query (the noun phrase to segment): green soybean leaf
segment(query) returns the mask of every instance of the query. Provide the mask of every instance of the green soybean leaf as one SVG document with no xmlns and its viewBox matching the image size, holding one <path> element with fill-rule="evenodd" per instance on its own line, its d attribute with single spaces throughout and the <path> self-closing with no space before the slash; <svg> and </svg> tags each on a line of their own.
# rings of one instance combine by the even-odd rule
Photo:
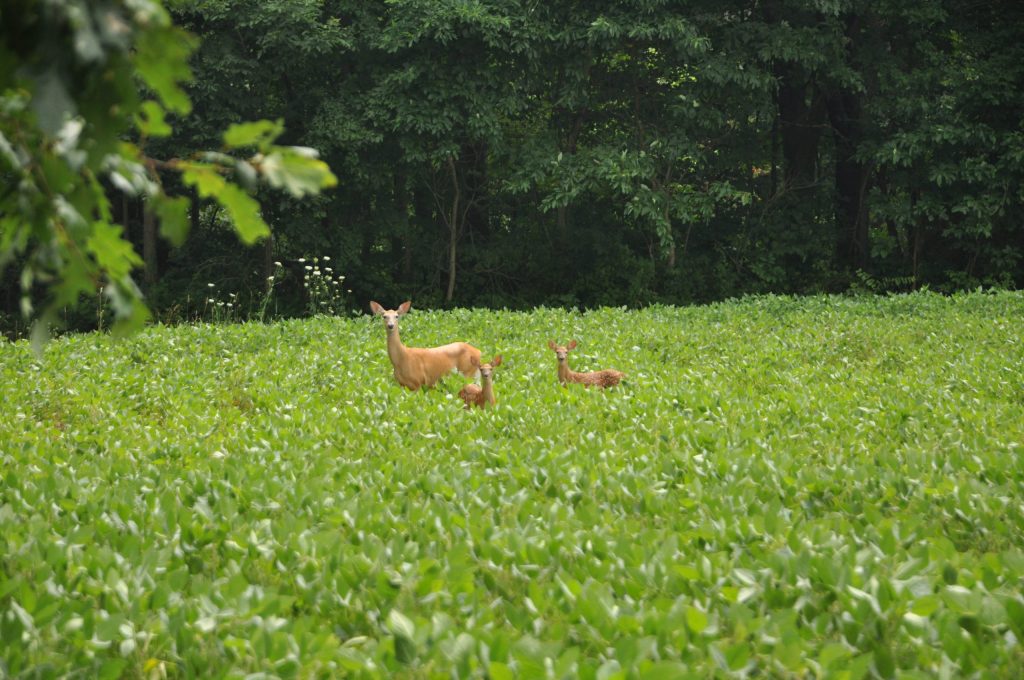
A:
<svg viewBox="0 0 1024 680">
<path fill-rule="evenodd" d="M 708 627 L 708 618 L 706 613 L 695 607 L 689 606 L 686 610 L 686 620 L 687 626 L 693 633 L 700 634 Z"/>
</svg>

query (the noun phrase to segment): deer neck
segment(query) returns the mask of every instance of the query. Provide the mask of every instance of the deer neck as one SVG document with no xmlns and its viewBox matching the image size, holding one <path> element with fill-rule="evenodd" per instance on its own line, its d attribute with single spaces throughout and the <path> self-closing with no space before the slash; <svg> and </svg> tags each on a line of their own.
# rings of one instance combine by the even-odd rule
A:
<svg viewBox="0 0 1024 680">
<path fill-rule="evenodd" d="M 387 334 L 387 348 L 390 360 L 394 366 L 404 365 L 407 355 L 406 348 L 402 343 L 400 339 L 398 326 L 395 329 Z"/>
<path fill-rule="evenodd" d="M 558 377 L 560 382 L 566 382 L 571 381 L 571 377 L 573 373 L 568 366 L 568 360 L 558 362 Z"/>
<path fill-rule="evenodd" d="M 494 405 L 496 401 L 493 391 L 493 379 L 487 379 L 482 381 L 482 396 L 485 404 Z"/>
</svg>

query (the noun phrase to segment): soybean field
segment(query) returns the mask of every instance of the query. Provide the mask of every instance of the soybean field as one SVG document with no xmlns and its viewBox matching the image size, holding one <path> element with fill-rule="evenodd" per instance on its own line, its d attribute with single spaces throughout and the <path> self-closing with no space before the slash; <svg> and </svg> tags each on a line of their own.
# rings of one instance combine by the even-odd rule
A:
<svg viewBox="0 0 1024 680">
<path fill-rule="evenodd" d="M 454 374 L 434 389 L 409 392 L 394 382 L 380 318 L 327 316 L 270 323 L 152 326 L 125 340 L 95 333 L 56 338 L 37 355 L 26 342 L 0 344 L 0 678 L 376 678 L 856 678 L 1020 677 L 1024 655 L 1024 294 L 978 292 L 947 297 L 926 292 L 886 297 L 753 297 L 701 307 L 424 311 L 415 308 L 402 321 L 402 340 L 411 347 L 466 341 L 504 362 L 494 371 L 495 409 L 466 411 L 456 395 L 466 380 Z M 574 371 L 613 368 L 626 372 L 625 382 L 605 390 L 559 385 L 550 341 L 579 343 L 569 358 Z"/>
</svg>

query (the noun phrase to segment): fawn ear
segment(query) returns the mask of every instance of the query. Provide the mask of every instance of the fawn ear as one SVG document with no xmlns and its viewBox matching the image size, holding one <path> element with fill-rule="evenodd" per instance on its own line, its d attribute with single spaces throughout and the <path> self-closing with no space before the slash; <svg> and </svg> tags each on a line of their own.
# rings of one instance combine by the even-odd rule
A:
<svg viewBox="0 0 1024 680">
<path fill-rule="evenodd" d="M 552 351 L 556 350 L 556 345 L 554 341 L 548 340 L 548 345 L 549 349 L 554 350 Z"/>
<path fill-rule="evenodd" d="M 492 367 L 495 367 L 499 366 L 502 362 L 502 357 L 501 355 L 497 355 L 491 362 Z"/>
<path fill-rule="evenodd" d="M 576 348 L 577 344 L 576 340 L 571 340 L 566 347 L 567 350 L 572 350 Z"/>
<path fill-rule="evenodd" d="M 411 307 L 411 301 L 405 301 L 399 306 L 397 311 L 400 316 L 408 313 Z"/>
<path fill-rule="evenodd" d="M 471 356 L 470 358 L 470 362 L 472 366 L 479 368 L 480 364 L 480 363 L 479 359 L 475 356 Z"/>
<path fill-rule="evenodd" d="M 370 308 L 374 315 L 379 315 L 383 314 L 385 310 L 383 308 L 378 302 L 374 301 L 370 301 Z"/>
</svg>

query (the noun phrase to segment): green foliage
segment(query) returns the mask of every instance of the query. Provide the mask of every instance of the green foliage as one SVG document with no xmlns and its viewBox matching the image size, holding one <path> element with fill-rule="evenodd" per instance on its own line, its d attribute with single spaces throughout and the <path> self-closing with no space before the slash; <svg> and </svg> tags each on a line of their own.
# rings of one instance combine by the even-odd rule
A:
<svg viewBox="0 0 1024 680">
<path fill-rule="evenodd" d="M 173 245 L 180 246 L 186 239 L 190 225 L 187 218 L 188 200 L 183 197 L 168 197 L 164 196 L 156 199 L 154 209 L 159 219 L 161 234 Z"/>
<path fill-rule="evenodd" d="M 946 290 L 983 285 L 1013 286 L 1014 272 L 1024 261 L 1024 253 L 1018 248 L 1024 234 L 1015 216 L 1024 200 L 1024 151 L 1019 112 L 1024 103 L 1024 90 L 1008 83 L 1024 79 L 1024 44 L 1020 39 L 1024 14 L 1019 7 L 996 4 L 982 7 L 964 5 L 953 18 L 927 11 L 922 17 L 910 11 L 910 29 L 916 33 L 933 32 L 942 19 L 952 19 L 946 44 L 925 43 L 898 52 L 898 60 L 879 73 L 884 86 L 904 93 L 884 118 L 884 135 L 874 144 L 865 146 L 862 153 L 880 166 L 895 187 L 876 196 L 877 216 L 887 229 L 878 229 L 878 260 L 892 262 L 902 253 L 919 252 L 941 242 L 945 257 L 923 256 L 914 261 L 911 275 Z M 929 67 L 908 69 L 907 62 Z"/>
<path fill-rule="evenodd" d="M 979 292 L 948 297 L 925 292 L 887 297 L 758 297 L 697 308 L 654 306 L 638 311 L 413 312 L 403 319 L 403 340 L 420 347 L 462 338 L 506 359 L 496 377 L 497 408 L 467 413 L 455 395 L 463 380 L 453 376 L 435 390 L 409 393 L 393 382 L 380 319 L 327 317 L 263 324 L 151 327 L 120 342 L 102 334 L 63 336 L 35 355 L 25 343 L 0 345 L 0 442 L 0 655 L 7 675 L 117 677 L 695 677 L 1017 677 L 1024 623 L 1020 442 L 1024 441 L 1023 295 Z M 615 367 L 628 373 L 628 383 L 606 391 L 560 388 L 547 339 L 578 339 L 574 369 Z"/>
<path fill-rule="evenodd" d="M 175 243 L 183 243 L 188 227 L 183 200 L 168 197 L 159 170 L 181 172 L 183 181 L 224 206 L 243 242 L 250 243 L 270 233 L 255 200 L 223 175 L 233 171 L 249 181 L 262 174 L 271 186 L 281 187 L 297 198 L 336 184 L 335 177 L 311 149 L 274 146 L 273 142 L 282 131 L 281 123 L 255 123 L 228 130 L 226 148 L 255 145 L 260 153 L 247 161 L 223 154 L 205 154 L 194 160 L 155 160 L 144 153 L 146 139 L 167 137 L 172 131 L 165 114 L 185 115 L 191 111 L 191 102 L 183 87 L 192 78 L 188 60 L 197 45 L 194 38 L 174 25 L 159 1 L 133 2 L 88 3 L 77 2 L 19 3 L 3 10 L 0 36 L 0 171 L 5 187 L 0 196 L 0 271 L 16 261 L 21 266 L 22 312 L 31 316 L 37 286 L 52 294 L 37 323 L 39 338 L 58 317 L 58 312 L 102 287 L 117 317 L 114 331 L 138 328 L 149 315 L 130 273 L 143 262 L 113 219 L 106 181 L 125 194 L 142 197 L 162 220 L 162 233 Z M 137 145 L 122 141 L 125 137 L 138 138 Z"/>
<path fill-rule="evenodd" d="M 810 294 L 862 289 L 868 279 L 880 290 L 929 287 L 943 291 L 1024 285 L 1024 252 L 1019 210 L 1024 200 L 1024 137 L 1021 132 L 1024 5 L 1006 0 L 898 2 L 743 0 L 524 2 L 516 0 L 179 0 L 169 4 L 176 30 L 155 3 L 17 3 L 23 12 L 2 8 L 0 173 L 42 152 L 34 181 L 5 173 L 0 205 L 0 257 L 9 261 L 0 288 L 23 290 L 25 307 L 39 303 L 56 276 L 66 279 L 61 305 L 104 286 L 125 301 L 139 298 L 132 281 L 110 282 L 84 245 L 95 221 L 119 222 L 136 251 L 152 230 L 144 211 L 155 213 L 170 244 L 151 248 L 144 291 L 159 320 L 188 318 L 212 268 L 245 299 L 260 298 L 274 259 L 292 261 L 309 253 L 328 254 L 359 298 L 414 295 L 424 303 L 526 308 L 538 304 L 594 306 L 706 301 L 766 292 Z M 275 313 L 292 316 L 307 310 L 307 293 L 295 279 L 275 292 Z M 346 179 L 344 188 L 312 197 L 334 181 L 325 163 Z M 20 309 L 16 294 L 0 298 L 4 319 Z M 53 216 L 63 219 L 67 238 L 51 239 Z M 239 250 L 235 231 L 263 252 Z M 93 318 L 89 310 L 62 310 L 66 318 Z M 150 31 L 154 36 L 142 50 L 131 47 Z M 38 117 L 40 130 L 21 124 Z"/>
</svg>

